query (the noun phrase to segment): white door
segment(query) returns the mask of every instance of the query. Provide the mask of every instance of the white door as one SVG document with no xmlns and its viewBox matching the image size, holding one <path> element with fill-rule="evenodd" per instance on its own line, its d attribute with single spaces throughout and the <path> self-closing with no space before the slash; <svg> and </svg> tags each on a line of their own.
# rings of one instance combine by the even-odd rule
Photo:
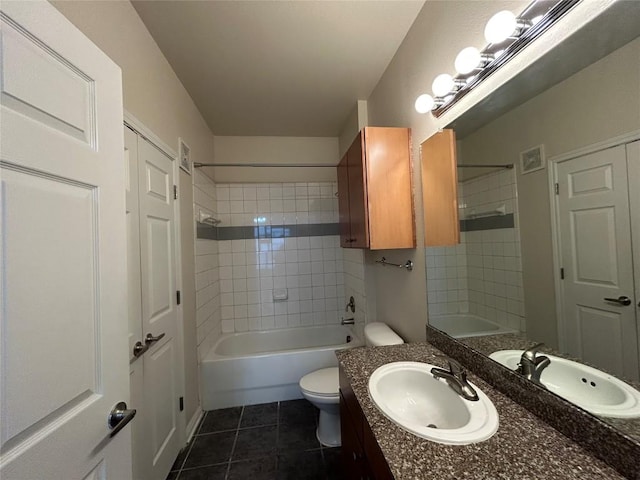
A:
<svg viewBox="0 0 640 480">
<path fill-rule="evenodd" d="M 628 175 L 632 237 L 632 242 L 634 266 L 635 300 L 636 318 L 638 345 L 640 346 L 640 140 L 626 145 L 627 157 Z M 639 348 L 639 362 L 640 364 L 640 347 Z"/>
<path fill-rule="evenodd" d="M 1 37 L 1 126 L 0 259 L 2 307 L 0 311 L 0 399 L 0 478 L 5 479 L 126 479 L 131 477 L 130 430 L 127 426 L 111 438 L 107 422 L 108 414 L 119 401 L 129 402 L 127 331 L 123 148 L 121 75 L 117 66 L 47 2 L 2 2 Z"/>
<path fill-rule="evenodd" d="M 125 147 L 129 157 L 130 181 L 127 212 L 132 217 L 128 227 L 130 270 L 130 288 L 137 296 L 137 305 L 130 301 L 130 345 L 132 354 L 137 341 L 149 348 L 138 357 L 131 357 L 131 393 L 141 400 L 140 409 L 142 417 L 134 429 L 134 438 L 140 442 L 134 446 L 134 475 L 136 479 L 165 479 L 181 447 L 179 425 L 179 397 L 177 385 L 179 355 L 176 334 L 177 329 L 176 262 L 173 175 L 173 161 L 144 138 L 125 128 Z M 137 180 L 137 188 L 132 184 Z"/>
<path fill-rule="evenodd" d="M 567 352 L 618 375 L 633 379 L 638 379 L 638 344 L 633 273 L 626 153 L 625 146 L 618 146 L 557 164 L 559 230 L 561 262 L 564 272 L 562 283 L 562 323 L 561 340 Z"/>
<path fill-rule="evenodd" d="M 137 134 L 128 128 L 124 126 L 124 143 L 126 207 L 127 225 L 127 263 L 129 299 L 128 305 L 130 380 L 131 401 L 137 408 L 137 421 L 131 426 L 132 436 L 132 468 L 134 480 L 147 479 L 147 467 L 151 464 L 149 449 L 144 435 L 145 429 L 144 390 L 143 361 L 138 359 L 145 347 L 142 332 L 142 315 L 141 284 L 139 220 L 139 187 Z M 140 350 L 136 356 L 136 343 Z"/>
</svg>

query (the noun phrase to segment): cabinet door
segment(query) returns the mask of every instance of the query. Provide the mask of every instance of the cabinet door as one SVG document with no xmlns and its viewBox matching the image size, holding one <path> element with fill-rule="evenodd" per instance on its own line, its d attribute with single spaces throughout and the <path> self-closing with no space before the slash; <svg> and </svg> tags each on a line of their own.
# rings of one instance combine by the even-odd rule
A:
<svg viewBox="0 0 640 480">
<path fill-rule="evenodd" d="M 340 395 L 340 409 L 341 413 L 340 417 L 341 429 L 341 449 L 343 473 L 345 479 L 357 479 L 364 478 L 363 474 L 364 452 L 359 440 L 354 424 L 354 420 L 346 404 L 344 397 Z"/>
<path fill-rule="evenodd" d="M 382 249 L 415 248 L 416 244 L 412 183 L 412 175 L 410 149 L 410 130 L 406 128 L 366 127 L 364 131 L 365 158 L 366 164 L 366 183 L 369 236 L 368 247 L 373 250 Z"/>
<path fill-rule="evenodd" d="M 425 241 L 425 246 L 437 246 L 454 245 L 460 243 L 460 233 L 458 213 L 457 188 L 457 170 L 455 132 L 449 128 L 435 134 L 421 144 L 421 155 Z"/>
<path fill-rule="evenodd" d="M 365 248 L 369 247 L 369 224 L 367 204 L 367 189 L 365 169 L 366 165 L 363 148 L 363 135 L 360 133 L 349 149 L 347 154 L 348 161 L 349 207 L 350 215 L 351 235 L 349 246 L 355 248 Z"/>
<path fill-rule="evenodd" d="M 348 155 L 346 153 L 338 165 L 337 170 L 338 196 L 339 219 L 340 235 L 340 246 L 344 248 L 350 247 L 351 232 L 350 223 L 349 200 L 348 160 Z"/>
</svg>

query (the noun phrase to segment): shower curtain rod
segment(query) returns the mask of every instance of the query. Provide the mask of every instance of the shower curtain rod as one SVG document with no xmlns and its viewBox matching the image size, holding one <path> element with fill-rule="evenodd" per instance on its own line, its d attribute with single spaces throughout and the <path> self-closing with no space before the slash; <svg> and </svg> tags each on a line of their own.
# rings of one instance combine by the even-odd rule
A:
<svg viewBox="0 0 640 480">
<path fill-rule="evenodd" d="M 486 165 L 488 164 L 480 165 L 472 165 L 458 164 L 457 167 L 460 168 L 500 168 L 511 169 L 515 166 L 512 164 L 502 164 Z"/>
<path fill-rule="evenodd" d="M 287 164 L 279 163 L 198 163 L 194 162 L 194 168 L 209 167 L 267 167 L 290 168 L 313 167 L 315 168 L 320 167 L 327 167 L 336 168 L 338 165 L 324 164 L 293 164 L 285 163 Z"/>
</svg>

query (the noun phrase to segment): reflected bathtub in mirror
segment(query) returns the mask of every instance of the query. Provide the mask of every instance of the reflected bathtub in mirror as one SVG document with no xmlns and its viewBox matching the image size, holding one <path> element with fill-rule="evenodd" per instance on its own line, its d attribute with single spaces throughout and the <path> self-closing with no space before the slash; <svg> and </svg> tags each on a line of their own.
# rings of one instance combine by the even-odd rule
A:
<svg viewBox="0 0 640 480">
<path fill-rule="evenodd" d="M 455 338 L 472 337 L 511 333 L 517 333 L 517 331 L 508 327 L 503 326 L 474 314 L 464 313 L 436 315 L 429 317 L 429 324 Z"/>
</svg>

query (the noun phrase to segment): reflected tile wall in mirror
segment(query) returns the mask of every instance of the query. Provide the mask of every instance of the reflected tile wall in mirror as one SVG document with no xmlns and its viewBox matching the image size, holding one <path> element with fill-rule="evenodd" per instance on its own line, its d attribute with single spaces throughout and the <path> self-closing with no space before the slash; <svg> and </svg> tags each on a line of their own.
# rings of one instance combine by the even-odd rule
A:
<svg viewBox="0 0 640 480">
<path fill-rule="evenodd" d="M 504 206 L 506 214 L 513 214 L 515 221 L 513 228 L 486 229 L 462 232 L 460 245 L 446 247 L 431 247 L 426 249 L 427 285 L 429 315 L 472 313 L 502 326 L 522 331 L 526 329 L 520 241 L 518 222 L 517 188 L 513 169 L 491 173 L 459 183 L 459 200 L 461 219 L 487 212 L 492 212 Z"/>
</svg>

